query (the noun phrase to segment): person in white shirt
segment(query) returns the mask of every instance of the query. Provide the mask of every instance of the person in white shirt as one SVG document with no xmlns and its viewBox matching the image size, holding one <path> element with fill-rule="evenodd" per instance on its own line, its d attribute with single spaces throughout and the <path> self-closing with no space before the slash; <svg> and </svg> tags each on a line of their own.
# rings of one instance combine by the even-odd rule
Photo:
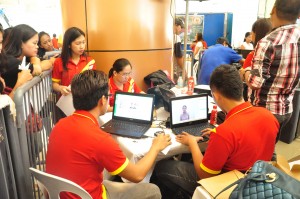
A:
<svg viewBox="0 0 300 199">
<path fill-rule="evenodd" d="M 245 36 L 244 41 L 240 47 L 241 50 L 253 50 L 254 48 L 252 42 L 252 37 L 251 32 L 246 32 Z"/>
</svg>

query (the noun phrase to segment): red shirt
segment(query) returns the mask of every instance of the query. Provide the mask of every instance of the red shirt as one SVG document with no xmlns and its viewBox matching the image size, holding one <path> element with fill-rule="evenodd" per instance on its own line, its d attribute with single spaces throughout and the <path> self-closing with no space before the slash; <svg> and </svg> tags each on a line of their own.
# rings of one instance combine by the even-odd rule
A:
<svg viewBox="0 0 300 199">
<path fill-rule="evenodd" d="M 48 149 L 46 159 L 46 172 L 52 174 L 68 179 L 76 183 L 85 189 L 95 199 L 101 199 L 103 190 L 102 185 L 104 168 L 113 175 L 117 175 L 125 169 L 128 164 L 128 160 L 123 153 L 116 142 L 111 135 L 101 130 L 96 118 L 87 111 L 75 111 L 74 115 L 61 119 L 55 126 L 50 135 Z M 78 198 L 73 196 L 72 196 L 69 198 Z M 66 198 L 66 194 L 65 196 L 60 198 Z"/>
<path fill-rule="evenodd" d="M 123 90 L 120 90 L 116 85 L 114 82 L 113 77 L 110 77 L 109 80 L 110 93 L 112 94 L 112 97 L 111 97 L 109 102 L 111 107 L 112 106 L 114 105 L 114 95 L 116 91 L 121 91 L 125 92 L 138 93 L 142 92 L 142 91 L 137 85 L 131 77 L 127 79 L 129 80 L 124 84 L 123 85 Z"/>
<path fill-rule="evenodd" d="M 267 109 L 260 107 L 254 107 L 248 102 L 239 105 L 230 110 L 226 117 L 224 122 L 215 129 L 216 133 L 211 133 L 209 142 L 202 162 L 199 166 L 206 172 L 213 174 L 218 174 L 222 171 L 228 171 L 236 169 L 242 171 L 246 171 L 253 165 L 255 161 L 260 160 L 270 161 L 274 151 L 276 136 L 279 129 L 279 125 L 277 120 Z"/>
<path fill-rule="evenodd" d="M 72 80 L 75 75 L 85 70 L 91 69 L 95 70 L 96 69 L 95 60 L 90 57 L 86 57 L 81 55 L 78 64 L 76 64 L 70 59 L 67 65 L 68 69 L 67 71 L 63 69 L 63 65 L 62 60 L 61 58 L 57 58 L 53 64 L 52 79 L 53 82 L 60 83 L 60 85 L 67 86 L 69 86 L 70 85 Z"/>
<path fill-rule="evenodd" d="M 254 51 L 251 51 L 247 56 L 242 67 L 242 68 L 246 69 L 244 68 L 251 67 L 252 64 L 252 60 L 254 55 Z"/>
</svg>

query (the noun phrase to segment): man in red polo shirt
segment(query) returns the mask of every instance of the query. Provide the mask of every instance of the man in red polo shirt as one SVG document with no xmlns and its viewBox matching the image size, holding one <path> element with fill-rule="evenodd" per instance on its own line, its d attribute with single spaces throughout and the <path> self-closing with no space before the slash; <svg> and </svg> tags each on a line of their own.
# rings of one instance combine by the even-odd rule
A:
<svg viewBox="0 0 300 199">
<path fill-rule="evenodd" d="M 94 199 L 111 198 L 119 198 L 115 195 L 122 195 L 122 198 L 162 198 L 157 186 L 149 183 L 127 184 L 118 184 L 116 187 L 113 182 L 103 181 L 103 170 L 105 169 L 113 175 L 119 175 L 133 182 L 139 182 L 144 179 L 147 173 L 154 164 L 157 154 L 167 146 L 171 144 L 169 135 L 160 135 L 153 139 L 153 143 L 148 153 L 136 164 L 130 163 L 119 147 L 111 135 L 101 130 L 98 123 L 99 116 L 105 114 L 107 110 L 109 102 L 109 95 L 108 78 L 103 72 L 91 70 L 87 70 L 82 73 L 75 75 L 71 83 L 73 99 L 73 105 L 76 110 L 71 116 L 61 119 L 54 127 L 50 135 L 48 149 L 46 159 L 46 172 L 52 174 L 68 179 L 78 184 L 86 190 Z M 60 198 L 78 198 L 69 193 L 63 193 Z"/>
<path fill-rule="evenodd" d="M 248 102 L 244 102 L 243 95 L 243 83 L 239 77 L 239 73 L 232 65 L 221 65 L 214 70 L 210 78 L 210 87 L 214 100 L 226 115 L 225 121 L 214 129 L 207 129 L 203 131 L 210 131 L 210 136 L 207 148 L 203 157 L 197 142 L 203 139 L 202 137 L 195 137 L 184 132 L 176 137 L 177 141 L 188 146 L 191 152 L 193 160 L 193 164 L 188 162 L 167 160 L 160 161 L 156 166 L 154 171 L 153 182 L 157 184 L 161 190 L 163 198 L 177 198 L 174 194 L 192 195 L 195 189 L 198 185 L 197 180 L 214 176 L 226 171 L 235 170 L 246 171 L 258 160 L 270 161 L 275 147 L 275 140 L 279 128 L 279 124 L 275 117 L 267 109 L 260 107 L 254 107 Z"/>
</svg>

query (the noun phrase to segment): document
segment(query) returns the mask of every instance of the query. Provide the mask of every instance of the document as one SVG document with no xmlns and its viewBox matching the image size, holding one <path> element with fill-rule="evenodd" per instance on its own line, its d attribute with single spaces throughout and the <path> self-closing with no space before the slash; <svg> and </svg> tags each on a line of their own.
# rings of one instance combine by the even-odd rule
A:
<svg viewBox="0 0 300 199">
<path fill-rule="evenodd" d="M 75 110 L 73 105 L 73 101 L 72 94 L 70 94 L 66 96 L 61 96 L 56 105 L 66 114 L 66 116 L 72 115 Z"/>
</svg>

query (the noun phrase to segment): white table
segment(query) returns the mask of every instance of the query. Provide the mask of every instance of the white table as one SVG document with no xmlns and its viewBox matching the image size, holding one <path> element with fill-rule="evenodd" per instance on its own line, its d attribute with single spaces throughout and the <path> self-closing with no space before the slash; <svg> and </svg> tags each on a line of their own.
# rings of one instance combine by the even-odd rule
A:
<svg viewBox="0 0 300 199">
<path fill-rule="evenodd" d="M 152 126 L 145 134 L 149 138 L 136 139 L 113 135 L 114 138 L 118 143 L 123 152 L 130 161 L 134 163 L 138 162 L 149 150 L 152 144 L 153 137 L 155 132 L 163 130 L 157 127 L 157 124 L 162 121 L 164 121 L 169 117 L 169 113 L 165 111 L 163 107 L 162 107 L 157 110 L 157 121 L 154 121 Z M 164 129 L 165 133 L 170 134 L 173 143 L 164 150 L 158 154 L 156 161 L 171 157 L 178 154 L 185 153 L 189 153 L 188 147 L 179 143 L 175 140 L 175 136 L 170 129 Z M 99 118 L 100 125 L 101 125 L 110 120 L 112 116 L 112 112 L 109 112 Z M 142 182 L 149 182 L 151 175 L 152 175 L 153 167 L 152 167 Z M 106 179 L 109 179 L 109 175 L 106 171 L 104 175 Z M 129 182 L 125 179 L 123 179 L 124 182 Z"/>
<path fill-rule="evenodd" d="M 166 121 L 169 116 L 169 112 L 166 112 L 162 106 L 156 111 L 157 115 L 157 120 L 153 122 L 152 126 L 145 134 L 149 138 L 136 139 L 113 135 L 114 138 L 118 143 L 123 152 L 129 160 L 133 163 L 138 162 L 149 150 L 152 144 L 153 137 L 155 132 L 163 130 L 160 128 L 158 128 L 157 124 L 162 121 Z M 171 137 L 172 144 L 157 155 L 156 161 L 168 158 L 179 154 L 186 153 L 190 152 L 188 147 L 179 143 L 175 140 L 175 136 L 170 129 L 164 129 L 165 133 L 169 134 Z M 112 118 L 112 112 L 109 112 L 104 115 L 99 117 L 99 121 L 100 125 L 104 124 Z M 153 171 L 153 166 L 146 176 L 142 182 L 149 182 L 151 176 Z M 206 148 L 207 143 L 200 143 L 199 146 L 202 149 Z M 104 172 L 105 179 L 110 179 L 109 173 Z M 129 182 L 125 179 L 123 179 L 124 182 Z M 214 105 L 209 103 L 211 107 Z"/>
</svg>

